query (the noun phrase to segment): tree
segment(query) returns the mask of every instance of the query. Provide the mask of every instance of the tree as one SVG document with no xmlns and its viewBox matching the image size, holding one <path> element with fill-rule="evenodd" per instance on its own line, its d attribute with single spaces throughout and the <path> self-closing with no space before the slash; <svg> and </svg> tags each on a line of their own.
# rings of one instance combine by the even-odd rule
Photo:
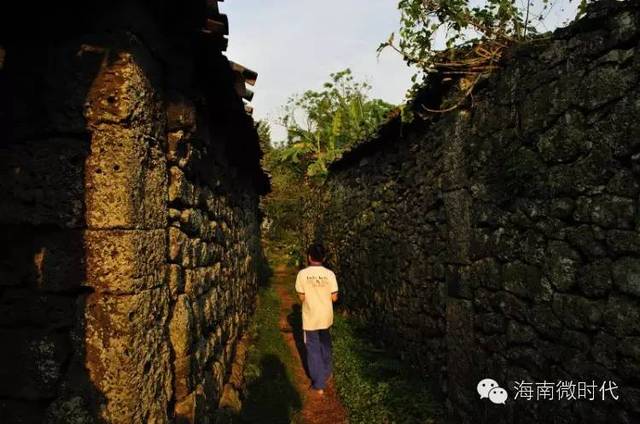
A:
<svg viewBox="0 0 640 424">
<path fill-rule="evenodd" d="M 271 134 L 271 130 L 268 122 L 264 120 L 260 120 L 255 124 L 256 131 L 258 135 L 261 146 L 264 150 L 271 149 L 271 141 L 272 143 Z"/>
<path fill-rule="evenodd" d="M 384 122 L 393 106 L 379 99 L 370 99 L 368 95 L 370 87 L 367 83 L 355 81 L 350 69 L 330 74 L 330 79 L 319 91 L 309 90 L 300 95 L 293 96 L 286 104 L 280 122 L 287 128 L 287 140 L 283 145 L 271 144 L 265 150 L 264 165 L 272 176 L 272 191 L 263 201 L 263 208 L 271 223 L 265 234 L 269 242 L 284 250 L 296 265 L 301 263 L 305 246 L 311 241 L 309 227 L 326 176 L 329 163 L 339 157 L 344 150 L 367 138 Z M 258 134 L 269 134 L 268 126 L 258 123 Z"/>
<path fill-rule="evenodd" d="M 512 44 L 537 37 L 539 27 L 545 27 L 544 23 L 552 10 L 560 3 L 572 0 L 526 0 L 519 2 L 511 0 L 400 0 L 398 6 L 401 12 L 401 24 L 398 41 L 393 33 L 387 41 L 379 45 L 378 52 L 390 47 L 400 53 L 408 64 L 417 66 L 419 71 L 413 78 L 414 86 L 411 90 L 414 94 L 420 83 L 419 78 L 428 78 L 429 73 L 440 72 L 460 79 L 464 87 L 461 91 L 464 95 L 462 100 L 469 94 L 478 80 L 496 69 L 503 49 Z M 439 33 L 444 37 L 446 50 L 438 50 L 435 41 Z M 579 16 L 585 12 L 587 0 L 573 0 L 579 2 Z"/>
<path fill-rule="evenodd" d="M 280 159 L 287 162 L 303 176 L 320 181 L 326 176 L 328 164 L 339 157 L 345 149 L 370 136 L 387 117 L 393 106 L 379 99 L 368 99 L 368 93 L 371 88 L 366 82 L 355 81 L 350 70 L 346 69 L 330 75 L 330 81 L 325 83 L 321 91 L 309 90 L 302 94 L 291 97 L 285 106 L 281 122 L 287 129 L 288 138 L 285 146 L 281 151 Z"/>
</svg>

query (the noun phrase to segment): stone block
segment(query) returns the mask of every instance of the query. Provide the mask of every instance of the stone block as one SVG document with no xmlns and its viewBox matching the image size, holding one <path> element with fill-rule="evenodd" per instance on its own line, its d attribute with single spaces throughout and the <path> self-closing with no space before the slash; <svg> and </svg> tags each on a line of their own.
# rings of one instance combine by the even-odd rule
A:
<svg viewBox="0 0 640 424">
<path fill-rule="evenodd" d="M 171 225 L 178 224 L 178 228 L 181 228 L 179 227 L 179 223 L 181 216 L 181 211 L 178 209 L 173 208 L 169 208 L 169 217 L 170 223 Z"/>
<path fill-rule="evenodd" d="M 64 335 L 53 333 L 48 333 L 43 330 L 37 330 L 16 329 L 14 330 L 0 330 L 0 335 L 6 342 L 0 352 L 0 361 L 5 365 L 0 368 L 0 396 L 7 398 L 45 401 L 55 396 L 64 371 L 64 365 L 71 354 L 71 348 L 69 340 Z"/>
<path fill-rule="evenodd" d="M 526 321 L 526 317 L 528 316 L 530 309 L 528 304 L 520 298 L 506 291 L 500 291 L 489 297 L 493 309 L 501 311 L 506 317 L 522 321 Z"/>
<path fill-rule="evenodd" d="M 526 263 L 533 265 L 537 267 L 542 267 L 546 258 L 547 239 L 537 231 L 531 229 L 526 231 L 522 239 L 521 256 L 521 260 Z"/>
<path fill-rule="evenodd" d="M 210 251 L 205 241 L 198 239 L 194 240 L 193 247 L 193 251 L 194 265 L 197 267 L 202 267 L 206 266 L 210 264 L 209 259 L 209 253 Z"/>
<path fill-rule="evenodd" d="M 85 363 L 89 379 L 104 398 L 100 406 L 100 418 L 109 422 L 145 422 L 148 416 L 159 422 L 165 422 L 167 406 L 172 395 L 171 373 L 169 364 L 170 356 L 166 330 L 169 313 L 169 293 L 167 288 L 158 288 L 143 291 L 133 295 L 108 296 L 98 293 L 88 296 L 84 310 L 86 352 Z"/>
<path fill-rule="evenodd" d="M 564 240 L 566 236 L 566 226 L 565 222 L 559 219 L 555 218 L 548 217 L 544 217 L 535 223 L 535 229 L 541 233 L 545 237 L 549 239 L 556 240 Z"/>
<path fill-rule="evenodd" d="M 537 340 L 537 335 L 533 328 L 529 325 L 521 324 L 514 320 L 509 320 L 507 326 L 507 342 L 510 344 L 531 344 Z"/>
<path fill-rule="evenodd" d="M 570 97 L 577 89 L 577 82 L 572 79 L 565 78 L 563 81 L 555 81 L 542 85 L 523 99 L 521 110 L 528 111 L 522 118 L 522 130 L 526 135 L 539 132 L 540 128 L 547 128 L 559 116 L 567 110 Z"/>
<path fill-rule="evenodd" d="M 518 229 L 511 227 L 500 227 L 491 234 L 492 242 L 495 246 L 496 252 L 495 256 L 502 261 L 507 262 L 518 261 L 522 256 L 522 237 L 520 232 Z"/>
<path fill-rule="evenodd" d="M 597 329 L 600 324 L 603 320 L 604 311 L 601 302 L 589 300 L 583 297 L 579 296 L 560 294 L 554 294 L 552 304 L 554 314 L 566 325 L 571 328 L 580 330 L 583 329 L 593 330 Z"/>
<path fill-rule="evenodd" d="M 621 387 L 620 394 L 620 400 L 627 410 L 631 411 L 637 414 L 640 414 L 640 389 L 635 388 L 631 387 Z M 633 421 L 629 421 L 630 423 Z"/>
<path fill-rule="evenodd" d="M 208 290 L 210 280 L 207 275 L 211 272 L 208 268 L 198 267 L 200 268 L 189 269 L 185 270 L 185 294 L 189 296 L 193 301 L 200 296 L 206 291 Z"/>
<path fill-rule="evenodd" d="M 540 135 L 537 144 L 538 151 L 543 159 L 547 162 L 569 162 L 574 160 L 579 156 L 589 151 L 591 144 L 590 140 L 585 135 L 585 119 L 582 113 L 577 111 L 568 110 L 559 118 L 559 122 Z"/>
<path fill-rule="evenodd" d="M 624 296 L 617 296 L 611 295 L 608 300 L 604 315 L 604 323 L 605 327 L 611 330 L 616 336 L 628 336 L 640 334 L 640 301 L 635 298 L 631 298 Z"/>
<path fill-rule="evenodd" d="M 474 286 L 482 287 L 493 290 L 498 290 L 502 289 L 503 282 L 501 278 L 500 279 L 501 270 L 500 266 L 494 258 L 487 258 L 473 263 L 470 267 L 471 278 L 475 282 Z"/>
<path fill-rule="evenodd" d="M 181 266 L 174 264 L 167 265 L 168 269 L 168 281 L 169 287 L 171 294 L 172 299 L 176 299 L 178 295 L 184 292 L 184 272 Z"/>
<path fill-rule="evenodd" d="M 616 254 L 640 254 L 640 231 L 609 230 L 606 234 L 606 242 L 608 247 Z"/>
<path fill-rule="evenodd" d="M 576 204 L 576 208 L 573 214 L 573 218 L 578 222 L 592 223 L 606 228 L 629 229 L 634 227 L 635 212 L 634 203 L 632 199 L 616 196 L 602 195 L 591 197 L 578 197 Z"/>
<path fill-rule="evenodd" d="M 87 284 L 99 292 L 106 292 L 122 294 L 129 294 L 148 289 L 165 285 L 165 277 L 166 271 L 165 264 L 165 229 L 147 231 L 141 230 L 86 230 L 85 235 L 87 278 Z"/>
<path fill-rule="evenodd" d="M 470 301 L 453 299 L 447 302 L 446 314 L 447 330 L 446 337 L 448 349 L 447 365 L 449 389 L 454 401 L 463 404 L 468 401 L 466 396 L 461 395 L 465 392 L 461 388 L 469 385 L 473 386 L 473 363 L 472 354 L 468 347 L 474 345 L 473 318 L 473 306 Z"/>
<path fill-rule="evenodd" d="M 209 266 L 214 264 L 220 261 L 221 257 L 221 250 L 222 250 L 219 246 L 214 243 L 207 243 L 204 247 L 205 249 L 203 261 L 203 266 Z"/>
<path fill-rule="evenodd" d="M 83 234 L 81 230 L 42 231 L 31 227 L 19 226 L 6 226 L 0 228 L 3 235 L 3 242 L 0 246 L 0 287 L 30 286 L 46 292 L 57 292 L 77 289 L 85 280 L 85 257 L 83 238 Z"/>
<path fill-rule="evenodd" d="M 609 345 L 613 350 L 617 350 L 618 353 L 629 358 L 635 361 L 640 367 L 640 337 L 623 337 L 619 343 L 613 343 Z"/>
<path fill-rule="evenodd" d="M 542 353 L 533 347 L 523 346 L 514 346 L 506 351 L 506 356 L 510 365 L 524 368 L 533 374 L 538 374 L 547 367 L 547 362 Z"/>
<path fill-rule="evenodd" d="M 447 294 L 451 297 L 471 299 L 472 295 L 473 283 L 474 283 L 470 274 L 470 266 L 447 265 L 445 273 L 445 281 L 447 288 Z M 402 298 L 409 295 L 405 290 L 405 293 L 399 293 Z"/>
<path fill-rule="evenodd" d="M 566 219 L 571 217 L 575 207 L 575 202 L 573 199 L 565 197 L 558 198 L 552 199 L 549 208 L 549 215 L 555 218 Z"/>
<path fill-rule="evenodd" d="M 200 194 L 198 201 L 198 204 L 200 208 L 212 215 L 214 214 L 213 208 L 215 201 L 215 196 L 212 190 L 206 185 L 201 187 Z"/>
<path fill-rule="evenodd" d="M 580 291 L 587 297 L 598 298 L 604 297 L 610 290 L 612 286 L 611 266 L 612 266 L 610 259 L 603 259 L 585 265 L 581 267 L 577 275 L 577 285 Z"/>
<path fill-rule="evenodd" d="M 166 165 L 163 153 L 158 143 L 150 141 L 150 135 L 140 128 L 125 128 L 109 126 L 101 126 L 92 133 L 91 154 L 87 157 L 85 175 L 86 207 L 87 224 L 90 228 L 101 229 L 117 228 L 140 229 L 164 228 L 167 218 L 167 211 L 165 190 L 167 185 Z"/>
<path fill-rule="evenodd" d="M 590 336 L 583 332 L 576 331 L 567 329 L 564 329 L 560 337 L 560 339 L 563 345 L 578 349 L 583 352 L 588 351 L 592 344 Z"/>
<path fill-rule="evenodd" d="M 201 237 L 205 232 L 204 228 L 208 223 L 206 218 L 203 214 L 199 209 L 186 209 L 181 212 L 180 220 L 181 224 L 181 228 L 188 234 L 197 237 Z"/>
<path fill-rule="evenodd" d="M 471 199 L 469 193 L 465 190 L 457 190 L 444 194 L 444 201 L 448 226 L 448 243 L 447 250 L 449 263 L 455 263 L 466 264 L 469 260 L 469 253 L 471 242 L 471 216 L 470 212 L 471 208 Z"/>
<path fill-rule="evenodd" d="M 539 333 L 550 339 L 556 340 L 560 337 L 562 330 L 562 323 L 554 313 L 551 306 L 548 302 L 537 304 L 529 310 L 529 322 L 536 330 Z"/>
<path fill-rule="evenodd" d="M 219 404 L 219 408 L 228 409 L 235 413 L 240 413 L 242 407 L 242 403 L 240 399 L 240 395 L 237 389 L 230 384 L 226 384 L 223 389 L 221 398 Z"/>
<path fill-rule="evenodd" d="M 19 289 L 6 289 L 0 299 L 0 327 L 9 328 L 19 328 L 23 326 L 29 326 L 56 329 L 62 329 L 71 327 L 75 324 L 76 298 L 71 296 L 52 293 L 38 293 L 31 290 Z"/>
<path fill-rule="evenodd" d="M 202 386 L 197 386 L 195 390 L 178 402 L 176 402 L 175 409 L 175 420 L 176 424 L 209 424 L 207 409 L 207 399 Z"/>
<path fill-rule="evenodd" d="M 217 320 L 219 316 L 218 311 L 221 305 L 217 304 L 217 290 L 211 289 L 206 293 L 204 295 L 204 311 L 203 309 L 204 316 L 204 320 L 208 327 L 213 326 Z"/>
<path fill-rule="evenodd" d="M 634 198 L 640 194 L 640 184 L 637 179 L 629 169 L 618 169 L 615 175 L 611 178 L 607 184 L 607 192 L 611 194 L 628 198 Z"/>
<path fill-rule="evenodd" d="M 193 147 L 190 140 L 183 130 L 179 130 L 168 133 L 167 138 L 167 159 L 170 164 L 174 164 L 183 169 L 187 168 L 193 152 Z"/>
<path fill-rule="evenodd" d="M 202 297 L 200 297 L 191 300 L 192 310 L 193 308 L 194 326 L 194 338 L 197 342 L 199 348 L 207 332 L 207 327 L 211 324 L 206 322 L 204 310 L 206 300 Z M 202 354 L 203 353 L 202 349 L 199 349 L 196 356 L 199 359 L 203 359 Z"/>
<path fill-rule="evenodd" d="M 497 250 L 496 241 L 487 229 L 481 228 L 472 228 L 472 235 L 470 251 L 470 258 L 473 260 L 483 259 L 482 258 L 495 256 Z"/>
<path fill-rule="evenodd" d="M 483 314 L 476 314 L 474 317 L 474 322 L 476 326 L 481 329 L 486 334 L 503 334 L 506 330 L 506 321 L 503 315 L 499 313 L 487 313 Z"/>
<path fill-rule="evenodd" d="M 193 358 L 190 354 L 189 356 L 177 357 L 174 360 L 173 366 L 174 376 L 174 393 L 177 400 L 180 401 L 184 399 L 195 389 L 196 385 L 193 372 Z"/>
<path fill-rule="evenodd" d="M 186 295 L 179 295 L 173 307 L 173 312 L 169 324 L 169 334 L 172 347 L 176 357 L 182 357 L 186 356 L 190 353 L 193 346 L 194 338 L 194 322 L 193 311 L 190 302 Z"/>
<path fill-rule="evenodd" d="M 91 424 L 95 422 L 95 418 L 93 417 L 89 403 L 86 399 L 80 396 L 71 396 L 63 398 L 59 398 L 47 407 L 45 422 L 47 424 L 61 424 L 65 423 L 82 424 Z"/>
<path fill-rule="evenodd" d="M 623 343 L 619 343 L 617 338 L 612 335 L 605 332 L 599 332 L 593 337 L 593 341 L 590 349 L 592 355 L 596 362 L 610 369 L 615 369 L 617 360 L 616 350 L 621 348 L 625 350 Z"/>
<path fill-rule="evenodd" d="M 617 289 L 621 292 L 633 295 L 640 297 L 640 259 L 635 257 L 623 257 L 614 262 L 612 270 L 613 276 L 613 280 Z"/>
<path fill-rule="evenodd" d="M 19 144 L 3 145 L 0 149 L 3 165 L 0 169 L 0 195 L 3 200 L 0 204 L 0 214 L 4 223 L 14 225 L 22 223 L 34 225 L 54 225 L 65 228 L 82 228 L 85 223 L 84 203 L 85 199 L 84 177 L 85 173 L 85 161 L 89 153 L 89 145 L 86 139 L 60 138 L 52 138 L 45 140 L 35 140 Z"/>
<path fill-rule="evenodd" d="M 168 257 L 170 262 L 173 263 L 178 264 L 184 267 L 191 267 L 191 259 L 189 250 L 190 242 L 189 238 L 179 229 L 171 226 L 168 230 Z"/>
<path fill-rule="evenodd" d="M 194 186 L 188 180 L 186 176 L 182 170 L 175 166 L 171 166 L 169 171 L 168 201 L 174 204 L 179 204 L 187 206 L 193 206 L 194 194 Z"/>
<path fill-rule="evenodd" d="M 542 279 L 541 272 L 537 267 L 519 262 L 513 262 L 502 265 L 502 278 L 505 290 L 527 299 L 549 300 L 552 292 L 548 281 Z"/>
<path fill-rule="evenodd" d="M 544 267 L 544 274 L 547 280 L 559 291 L 564 292 L 568 292 L 574 287 L 576 280 L 576 275 L 580 261 L 580 255 L 572 249 L 567 243 L 559 241 L 550 241 L 548 247 Z"/>
<path fill-rule="evenodd" d="M 123 126 L 145 126 L 150 127 L 157 125 L 164 129 L 164 123 L 157 119 L 160 115 L 160 103 L 150 79 L 151 63 L 141 50 L 135 52 L 129 51 L 123 51 L 114 55 L 108 65 L 103 67 L 93 83 L 88 96 L 84 114 L 90 125 L 95 126 L 102 124 L 113 124 Z"/>
<path fill-rule="evenodd" d="M 590 225 L 582 225 L 578 227 L 571 227 L 566 229 L 566 233 L 568 242 L 586 256 L 590 258 L 600 258 L 607 255 L 607 250 L 604 242 L 601 238 L 601 231 Z"/>
<path fill-rule="evenodd" d="M 196 107 L 190 100 L 183 98 L 168 102 L 166 107 L 167 127 L 167 131 L 180 131 L 193 132 L 196 128 Z"/>
<path fill-rule="evenodd" d="M 615 99 L 622 97 L 632 89 L 637 82 L 637 76 L 634 72 L 628 73 L 620 72 L 618 68 L 617 64 L 608 64 L 592 68 L 580 81 L 581 89 L 577 94 L 574 100 L 581 106 L 590 110 L 594 110 Z"/>
</svg>

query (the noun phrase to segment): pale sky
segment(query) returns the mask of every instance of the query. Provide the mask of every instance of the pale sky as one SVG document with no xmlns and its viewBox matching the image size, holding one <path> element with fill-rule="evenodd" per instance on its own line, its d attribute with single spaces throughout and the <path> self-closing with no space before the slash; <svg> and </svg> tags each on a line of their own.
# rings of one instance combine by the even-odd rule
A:
<svg viewBox="0 0 640 424">
<path fill-rule="evenodd" d="M 365 80 L 373 87 L 370 93 L 371 97 L 380 98 L 392 104 L 403 103 L 406 91 L 411 86 L 410 78 L 413 73 L 398 54 L 387 48 L 378 59 L 376 51 L 379 44 L 387 40 L 391 32 L 397 32 L 399 25 L 398 0 L 228 0 L 218 4 L 222 13 L 228 14 L 230 31 L 227 57 L 259 73 L 256 86 L 251 88 L 256 93 L 252 102 L 255 120 L 266 119 L 271 123 L 273 140 L 285 139 L 285 130 L 275 124 L 282 107 L 291 95 L 310 89 L 319 90 L 332 73 L 350 67 L 356 80 Z M 557 0 L 546 27 L 552 27 L 575 15 L 577 0 Z M 542 0 L 532 2 L 542 4 Z"/>
</svg>

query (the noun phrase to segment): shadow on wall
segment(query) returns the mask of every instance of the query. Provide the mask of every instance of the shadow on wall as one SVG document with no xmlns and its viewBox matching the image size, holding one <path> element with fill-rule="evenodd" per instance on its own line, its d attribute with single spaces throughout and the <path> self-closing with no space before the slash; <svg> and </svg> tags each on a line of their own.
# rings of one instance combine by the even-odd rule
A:
<svg viewBox="0 0 640 424">
<path fill-rule="evenodd" d="M 19 45 L 7 44 L 7 59 L 0 73 L 0 126 L 3 137 L 0 143 L 0 278 L 0 336 L 5 342 L 0 352 L 0 423 L 92 422 L 97 413 L 93 408 L 104 403 L 104 398 L 91 382 L 85 367 L 85 306 L 92 289 L 86 286 L 86 262 L 84 241 L 85 219 L 84 163 L 90 152 L 90 139 L 82 112 L 86 98 L 103 59 L 91 55 L 69 60 L 75 53 L 72 48 L 53 48 L 23 40 Z"/>
</svg>

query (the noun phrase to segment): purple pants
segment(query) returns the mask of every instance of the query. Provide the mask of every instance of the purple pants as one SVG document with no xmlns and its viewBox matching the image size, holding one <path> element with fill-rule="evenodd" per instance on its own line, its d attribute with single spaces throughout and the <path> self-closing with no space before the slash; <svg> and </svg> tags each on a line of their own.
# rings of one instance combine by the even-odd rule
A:
<svg viewBox="0 0 640 424">
<path fill-rule="evenodd" d="M 328 328 L 323 330 L 305 331 L 305 343 L 308 369 L 312 382 L 312 387 L 317 390 L 325 389 L 327 380 L 331 372 L 332 367 L 331 352 L 331 336 Z"/>
</svg>

